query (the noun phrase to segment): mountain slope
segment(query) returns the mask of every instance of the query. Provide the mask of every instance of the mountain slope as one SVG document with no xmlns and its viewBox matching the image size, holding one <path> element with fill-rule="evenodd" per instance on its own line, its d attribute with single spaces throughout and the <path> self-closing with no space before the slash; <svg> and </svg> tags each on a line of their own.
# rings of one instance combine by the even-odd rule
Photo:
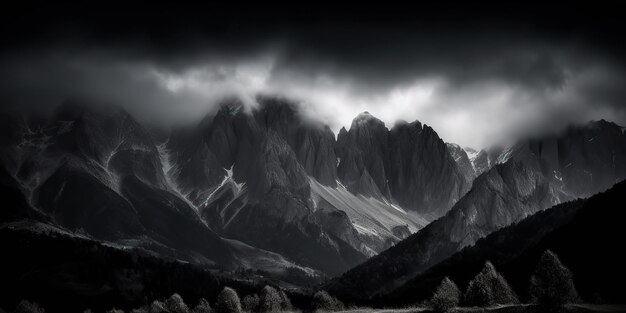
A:
<svg viewBox="0 0 626 313">
<path fill-rule="evenodd" d="M 21 211 L 10 213 L 3 217 L 2 222 L 25 218 L 43 220 L 54 226 L 60 226 L 93 238 L 125 246 L 144 249 L 166 256 L 214 267 L 233 269 L 241 267 L 256 266 L 268 272 L 285 271 L 299 266 L 279 255 L 232 240 L 224 240 L 203 221 L 196 205 L 181 195 L 181 186 L 175 185 L 163 169 L 169 160 L 150 133 L 122 110 L 103 108 L 91 108 L 78 104 L 69 103 L 60 107 L 51 118 L 29 124 L 25 119 L 11 129 L 10 140 L 4 142 L 3 155 L 15 165 L 13 174 L 3 170 L 3 193 L 12 194 L 11 199 L 22 196 Z"/>
<path fill-rule="evenodd" d="M 590 302 L 603 301 L 618 303 L 623 300 L 626 291 L 622 283 L 626 276 L 626 272 L 622 265 L 626 260 L 623 254 L 614 248 L 614 240 L 625 235 L 623 228 L 620 224 L 626 217 L 626 213 L 623 209 L 625 202 L 623 195 L 626 190 L 626 182 L 622 181 L 605 192 L 597 194 L 586 200 L 578 200 L 562 204 L 538 213 L 510 226 L 497 231 L 478 241 L 475 245 L 459 252 L 403 285 L 389 294 L 377 299 L 378 304 L 388 303 L 401 306 L 421 301 L 430 297 L 440 280 L 447 276 L 454 280 L 461 288 L 465 288 L 472 277 L 488 259 L 496 265 L 519 295 L 528 300 L 528 290 L 529 278 L 542 252 L 547 249 L 556 252 L 563 263 L 573 271 L 576 286 L 583 299 Z"/>
<path fill-rule="evenodd" d="M 226 101 L 215 115 L 205 118 L 197 130 L 189 129 L 174 135 L 161 152 L 168 156 L 169 175 L 187 199 L 196 205 L 205 222 L 221 235 L 282 254 L 303 264 L 337 274 L 379 252 L 423 227 L 428 221 L 413 210 L 406 210 L 395 203 L 385 182 L 395 185 L 408 204 L 412 196 L 448 204 L 456 200 L 447 193 L 459 194 L 466 184 L 444 145 L 433 130 L 418 123 L 399 125 L 389 132 L 376 118 L 363 115 L 356 118 L 350 131 L 354 135 L 340 134 L 336 143 L 328 126 L 301 116 L 295 103 L 282 98 L 262 96 L 257 98 L 259 107 L 247 111 L 238 100 Z M 376 153 L 357 148 L 358 144 L 377 147 Z M 416 179 L 404 174 L 405 170 L 420 173 Z M 393 181 L 384 174 L 387 167 L 396 177 Z M 391 162 L 386 152 L 393 148 L 395 157 Z M 194 166 L 202 170 L 193 174 Z M 195 184 L 196 179 L 206 183 Z"/>
<path fill-rule="evenodd" d="M 428 221 L 414 213 L 406 211 L 399 207 L 372 197 L 366 197 L 362 195 L 356 195 L 348 191 L 345 186 L 340 184 L 335 188 L 323 185 L 311 177 L 311 184 L 312 198 L 316 207 L 330 207 L 335 210 L 345 212 L 354 226 L 366 249 L 371 250 L 370 256 L 385 249 L 427 225 Z"/>
<path fill-rule="evenodd" d="M 388 291 L 396 287 L 461 249 L 471 245 L 477 240 L 500 228 L 508 225 L 553 205 L 577 196 L 583 196 L 587 193 L 577 194 L 571 186 L 577 185 L 581 190 L 609 188 L 612 184 L 606 179 L 591 185 L 591 180 L 584 181 L 576 180 L 578 176 L 560 176 L 544 155 L 538 153 L 537 146 L 531 141 L 521 143 L 503 152 L 501 159 L 505 162 L 494 166 L 475 180 L 471 190 L 444 216 L 398 244 L 376 256 L 331 282 L 328 287 L 331 291 L 353 297 L 367 298 L 379 293 Z M 591 170 L 593 174 L 612 177 L 619 176 L 623 179 L 626 174 L 619 171 L 609 173 L 597 160 L 602 158 L 593 157 L 593 153 L 615 156 L 615 168 L 621 168 L 626 162 L 626 154 L 620 153 L 626 145 L 626 136 L 617 125 L 598 128 L 596 122 L 566 131 L 557 138 L 557 142 L 570 142 L 572 138 L 598 136 L 610 138 L 601 145 L 597 145 L 588 140 L 577 140 L 578 145 L 558 145 L 559 156 L 574 156 L 576 151 L 586 151 L 585 161 L 583 168 Z"/>
<path fill-rule="evenodd" d="M 87 309 L 104 312 L 114 307 L 129 311 L 156 299 L 163 299 L 176 292 L 182 295 L 187 303 L 194 304 L 201 298 L 209 298 L 212 303 L 225 285 L 235 288 L 242 293 L 260 289 L 258 280 L 245 280 L 213 272 L 191 264 L 154 256 L 141 249 L 129 249 L 122 246 L 107 244 L 92 240 L 84 236 L 77 236 L 57 227 L 46 224 L 23 221 L 0 225 L 0 244 L 3 249 L 3 265 L 0 269 L 0 275 L 7 287 L 0 299 L 0 307 L 11 310 L 23 299 L 35 301 L 44 307 L 47 312 L 81 312 Z"/>
<path fill-rule="evenodd" d="M 520 159 L 529 155 L 536 156 L 544 160 L 555 180 L 561 182 L 563 190 L 570 194 L 578 196 L 589 196 L 602 191 L 626 177 L 626 135 L 623 127 L 611 122 L 601 120 L 592 122 L 580 127 L 569 127 L 564 133 L 539 139 L 530 140 L 512 149 L 511 157 Z"/>
<path fill-rule="evenodd" d="M 306 132 L 307 126 L 296 118 L 292 107 L 285 104 L 270 102 L 267 106 L 262 98 L 260 108 L 247 113 L 239 101 L 226 102 L 215 115 L 206 118 L 194 132 L 202 134 L 199 147 L 207 147 L 195 151 L 209 157 L 211 166 L 202 174 L 217 183 L 207 187 L 189 182 L 181 170 L 188 166 L 185 160 L 198 159 L 185 150 L 177 151 L 180 145 L 174 142 L 163 149 L 170 157 L 171 169 L 168 173 L 179 186 L 192 186 L 183 190 L 183 194 L 194 195 L 188 199 L 195 203 L 203 220 L 222 236 L 242 241 L 250 245 L 278 253 L 296 262 L 322 270 L 328 273 L 337 273 L 365 259 L 365 255 L 360 251 L 361 245 L 354 237 L 356 233 L 346 215 L 334 215 L 338 226 L 327 226 L 320 221 L 328 219 L 332 212 L 315 211 L 311 197 L 309 175 L 326 175 L 313 166 L 307 172 L 294 151 L 307 151 L 301 154 L 300 160 L 323 159 L 313 148 L 302 149 L 297 136 L 289 143 L 290 137 L 282 136 Z M 311 142 L 323 142 L 324 133 L 315 133 Z"/>
<path fill-rule="evenodd" d="M 9 118 L 9 132 L 3 137 L 2 159 L 6 168 L 12 169 L 7 178 L 17 178 L 9 183 L 26 195 L 26 201 L 50 217 L 52 223 L 97 239 L 131 247 L 140 247 L 163 255 L 209 266 L 230 269 L 261 265 L 266 272 L 277 272 L 268 263 L 285 270 L 300 267 L 306 272 L 318 274 L 306 266 L 336 274 L 364 260 L 373 250 L 365 246 L 347 215 L 333 206 L 317 211 L 311 199 L 310 176 L 323 181 L 330 187 L 336 187 L 334 137 L 328 128 L 318 123 L 306 123 L 297 113 L 292 103 L 270 98 L 259 98 L 262 108 L 246 113 L 238 101 L 227 103 L 217 114 L 207 117 L 199 126 L 174 132 L 166 142 L 158 142 L 154 135 L 125 112 L 114 107 L 99 107 L 69 102 L 61 106 L 49 117 L 34 122 Z M 6 220 L 30 216 L 22 212 L 7 212 Z"/>
<path fill-rule="evenodd" d="M 548 182 L 542 179 L 521 163 L 512 162 L 495 167 L 475 180 L 473 188 L 443 217 L 431 223 L 417 233 L 410 236 L 396 245 L 374 257 L 331 282 L 328 287 L 331 291 L 350 297 L 370 297 L 378 293 L 393 289 L 414 276 L 485 235 L 501 227 L 522 219 L 528 215 L 559 202 L 558 195 Z"/>
<path fill-rule="evenodd" d="M 257 121 L 263 128 L 276 132 L 289 144 L 306 173 L 321 183 L 327 186 L 335 187 L 337 179 L 336 158 L 334 146 L 335 142 L 335 136 L 328 126 L 318 122 L 310 120 L 302 115 L 294 102 L 279 97 L 261 96 L 256 99 L 261 108 L 254 113 Z"/>
<path fill-rule="evenodd" d="M 472 164 L 470 159 L 466 151 L 457 144 L 449 143 L 445 143 L 451 155 L 457 164 L 460 170 L 464 176 L 467 182 L 471 183 L 477 175 Z"/>
<path fill-rule="evenodd" d="M 0 221 L 12 221 L 24 219 L 31 219 L 44 222 L 49 220 L 45 215 L 31 207 L 19 186 L 19 184 L 4 168 L 0 167 L 0 196 L 3 202 L 3 207 L 0 211 Z"/>
</svg>

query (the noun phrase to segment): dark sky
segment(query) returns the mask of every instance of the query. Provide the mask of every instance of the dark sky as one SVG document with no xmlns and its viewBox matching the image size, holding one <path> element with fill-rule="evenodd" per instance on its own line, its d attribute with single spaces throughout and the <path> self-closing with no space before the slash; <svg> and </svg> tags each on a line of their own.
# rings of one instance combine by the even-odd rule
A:
<svg viewBox="0 0 626 313">
<path fill-rule="evenodd" d="M 308 4 L 249 6 L 204 5 L 153 1 L 124 4 L 55 3 L 43 7 L 27 2 L 20 8 L 0 8 L 2 49 L 0 53 L 0 91 L 4 106 L 54 107 L 69 97 L 104 105 L 121 104 L 142 120 L 161 123 L 188 122 L 207 114 L 223 96 L 235 94 L 254 107 L 254 94 L 261 92 L 281 94 L 301 101 L 304 113 L 327 122 L 335 131 L 346 124 L 359 112 L 367 110 L 391 126 L 396 119 L 419 120 L 432 126 L 445 140 L 478 147 L 557 130 L 568 124 L 603 118 L 626 125 L 625 87 L 626 79 L 624 21 L 616 4 L 594 2 L 594 6 L 523 4 L 503 6 L 487 2 L 474 2 L 461 6 L 448 1 L 442 4 L 401 7 L 391 2 L 364 5 Z"/>
</svg>

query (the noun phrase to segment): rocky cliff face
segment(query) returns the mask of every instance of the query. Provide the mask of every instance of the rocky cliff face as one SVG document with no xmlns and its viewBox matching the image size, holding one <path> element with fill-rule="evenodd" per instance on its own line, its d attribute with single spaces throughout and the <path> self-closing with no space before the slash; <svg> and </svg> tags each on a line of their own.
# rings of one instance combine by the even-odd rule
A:
<svg viewBox="0 0 626 313">
<path fill-rule="evenodd" d="M 388 131 L 383 122 L 375 118 L 367 112 L 362 113 L 353 120 L 349 131 L 341 130 L 337 139 L 336 149 L 339 159 L 338 172 L 339 178 L 342 182 L 351 192 L 377 198 L 385 197 L 389 199 L 391 195 L 387 179 L 385 164 L 387 157 L 387 153 Z"/>
<path fill-rule="evenodd" d="M 475 180 L 471 189 L 447 214 L 396 245 L 348 272 L 330 284 L 329 288 L 334 291 L 367 297 L 393 288 L 461 249 L 474 244 L 479 239 L 502 227 L 509 225 L 560 202 L 585 195 L 592 190 L 604 190 L 626 176 L 622 169 L 626 162 L 623 152 L 626 142 L 622 128 L 614 124 L 601 121 L 570 129 L 558 136 L 522 142 L 501 152 L 492 167 Z M 563 175 L 560 170 L 572 167 L 577 160 L 581 167 L 570 170 L 570 175 Z M 591 177 L 597 177 L 596 184 L 591 183 Z M 585 177 L 578 174 L 585 171 L 589 172 Z M 602 140 L 598 145 L 594 143 L 595 139 Z"/>
<path fill-rule="evenodd" d="M 626 176 L 626 137 L 623 127 L 604 120 L 591 122 L 581 127 L 570 127 L 561 135 L 526 142 L 516 149 L 517 153 L 513 157 L 520 159 L 529 155 L 537 156 L 545 161 L 546 170 L 557 182 L 561 183 L 564 191 L 574 196 L 589 196 L 602 191 L 619 181 Z"/>
<path fill-rule="evenodd" d="M 435 194 L 434 187 L 424 183 L 428 180 L 442 186 L 450 184 L 448 189 L 459 194 L 464 182 L 445 146 L 428 126 L 420 138 L 411 138 L 422 133 L 422 127 L 411 129 L 399 126 L 391 132 L 381 122 L 367 113 L 355 118 L 349 134 L 345 129 L 335 143 L 333 134 L 325 125 L 307 119 L 299 114 L 296 105 L 282 98 L 259 97 L 259 107 L 247 113 L 238 102 L 226 103 L 215 116 L 207 118 L 201 125 L 202 141 L 224 170 L 232 169 L 219 185 L 206 191 L 196 190 L 189 194 L 207 194 L 205 201 L 198 203 L 206 222 L 225 236 L 288 255 L 311 266 L 327 266 L 332 262 L 340 266 L 324 268 L 329 272 L 337 272 L 349 265 L 381 251 L 424 226 L 428 222 L 417 213 L 410 213 L 392 203 L 391 183 L 399 199 L 407 203 L 418 197 L 426 203 L 444 203 L 449 206 L 455 199 L 441 192 Z M 402 171 L 408 169 L 422 174 L 416 181 Z M 407 154 L 394 159 L 397 164 L 390 162 L 390 153 Z M 442 173 L 455 173 L 453 179 L 439 177 Z M 274 236 L 258 236 L 273 231 Z M 396 173 L 393 181 L 387 173 Z M 439 155 L 444 157 L 443 162 L 437 159 Z M 180 154 L 171 150 L 170 155 Z M 400 148 L 404 143 L 408 148 Z"/>
<path fill-rule="evenodd" d="M 316 121 L 309 120 L 302 116 L 295 103 L 285 99 L 267 96 L 258 98 L 260 109 L 254 112 L 255 118 L 262 127 L 275 132 L 286 141 L 294 152 L 297 159 L 308 175 L 325 185 L 335 187 L 337 178 L 335 145 L 335 136 L 328 126 Z"/>
<path fill-rule="evenodd" d="M 507 160 L 503 154 L 504 149 L 498 146 L 494 146 L 496 147 L 492 147 L 478 151 L 472 159 L 470 159 L 474 168 L 476 175 L 477 176 L 487 171 L 498 163 L 502 163 Z"/>
<path fill-rule="evenodd" d="M 123 111 L 109 108 L 90 108 L 81 105 L 65 104 L 52 117 L 32 122 L 18 120 L 9 137 L 2 142 L 3 168 L 11 168 L 12 172 L 6 171 L 7 185 L 2 187 L 2 193 L 18 190 L 24 195 L 24 201 L 15 212 L 6 212 L 3 223 L 18 218 L 43 221 L 79 234 L 130 248 L 146 250 L 165 256 L 210 266 L 229 269 L 252 267 L 272 271 L 285 271 L 290 267 L 300 267 L 277 254 L 233 240 L 226 240 L 214 231 L 202 217 L 200 206 L 225 173 L 218 158 L 200 136 L 178 133 L 165 144 L 159 144 L 151 133 Z M 308 177 L 301 173 L 301 188 L 308 189 Z"/>
<path fill-rule="evenodd" d="M 400 205 L 409 209 L 413 209 L 422 214 L 426 214 L 435 218 L 444 214 L 462 197 L 469 188 L 469 184 L 465 179 L 449 153 L 445 144 L 431 127 L 414 122 L 410 124 L 398 124 L 392 128 L 390 133 L 389 158 L 390 177 L 388 178 L 392 187 L 392 197 L 397 200 Z"/>
<path fill-rule="evenodd" d="M 359 115 L 348 130 L 343 129 L 336 140 L 328 126 L 302 115 L 296 103 L 280 97 L 259 96 L 258 107 L 246 109 L 238 99 L 225 100 L 218 111 L 204 118 L 201 123 L 172 131 L 166 139 L 160 139 L 119 109 L 70 104 L 62 106 L 52 117 L 37 121 L 35 126 L 13 118 L 3 139 L 2 160 L 5 167 L 15 169 L 9 173 L 23 189 L 30 204 L 39 209 L 56 224 L 98 239 L 149 250 L 161 254 L 193 262 L 229 268 L 253 266 L 269 254 L 287 259 L 271 258 L 281 267 L 294 265 L 286 260 L 333 275 L 338 274 L 393 245 L 426 225 L 428 221 L 444 214 L 468 189 L 468 183 L 446 146 L 433 129 L 418 122 L 397 124 L 390 130 L 379 120 L 367 113 Z"/>
<path fill-rule="evenodd" d="M 457 144 L 450 143 L 446 143 L 448 150 L 455 161 L 459 169 L 465 178 L 467 182 L 471 183 L 474 179 L 477 176 L 472 163 L 466 151 Z"/>
<path fill-rule="evenodd" d="M 241 103 L 233 102 L 224 104 L 217 114 L 204 120 L 197 131 L 202 134 L 202 142 L 207 148 L 206 155 L 216 155 L 217 165 L 223 169 L 218 177 L 222 181 L 204 190 L 192 190 L 191 194 L 207 195 L 197 204 L 205 222 L 224 236 L 240 240 L 251 245 L 279 253 L 308 266 L 320 269 L 331 274 L 337 273 L 365 259 L 360 242 L 354 237 L 355 231 L 346 215 L 335 208 L 328 210 L 316 210 L 311 199 L 310 177 L 324 181 L 332 181 L 336 186 L 334 166 L 335 158 L 327 128 L 316 125 L 307 125 L 296 113 L 290 103 L 275 102 L 280 100 L 260 98 L 260 107 L 252 112 L 245 112 Z M 168 153 L 176 155 L 176 146 L 169 146 Z M 172 173 L 180 178 L 184 175 Z M 327 225 L 325 221 L 334 221 Z"/>
<path fill-rule="evenodd" d="M 26 186 L 25 190 L 31 204 L 50 217 L 50 222 L 94 238 L 154 251 L 164 255 L 210 265 L 235 266 L 238 262 L 229 251 L 226 243 L 202 223 L 194 208 L 173 193 L 163 172 L 159 152 L 155 142 L 148 132 L 123 111 L 98 108 L 89 109 L 73 104 L 65 104 L 51 118 L 36 125 L 24 125 L 28 131 L 22 133 L 22 141 L 17 150 L 27 147 L 29 154 L 17 153 L 18 166 L 15 177 Z"/>
<path fill-rule="evenodd" d="M 208 196 L 208 191 L 221 182 L 224 173 L 224 169 L 218 160 L 214 152 L 209 149 L 207 143 L 202 139 L 201 134 L 198 134 L 195 129 L 184 129 L 173 132 L 168 141 L 159 145 L 159 151 L 163 164 L 163 169 L 169 179 L 170 185 L 177 190 L 179 194 L 193 203 L 197 206 L 204 202 Z"/>
<path fill-rule="evenodd" d="M 398 123 L 389 131 L 380 120 L 365 112 L 355 118 L 349 131 L 343 130 L 339 133 L 337 143 L 337 153 L 340 160 L 338 171 L 339 178 L 352 192 L 378 198 L 383 197 L 405 208 L 433 218 L 443 215 L 469 188 L 469 184 L 448 151 L 445 144 L 433 129 L 416 121 L 412 123 Z"/>
</svg>

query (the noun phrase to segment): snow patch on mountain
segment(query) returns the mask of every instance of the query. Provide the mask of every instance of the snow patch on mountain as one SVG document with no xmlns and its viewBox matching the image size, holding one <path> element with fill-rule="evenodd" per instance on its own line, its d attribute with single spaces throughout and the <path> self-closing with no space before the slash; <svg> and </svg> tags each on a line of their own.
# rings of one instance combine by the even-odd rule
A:
<svg viewBox="0 0 626 313">
<path fill-rule="evenodd" d="M 219 204 L 214 208 L 218 209 L 217 213 L 222 222 L 221 227 L 227 227 L 238 215 L 247 203 L 246 183 L 237 183 L 233 176 L 233 165 L 228 169 L 224 168 L 225 174 L 222 181 L 216 186 L 213 189 L 206 198 L 206 199 L 200 207 L 200 210 L 206 210 L 215 205 L 213 204 Z"/>
<path fill-rule="evenodd" d="M 234 195 L 232 197 L 237 198 L 244 189 L 246 183 L 238 183 L 234 180 L 233 175 L 233 171 L 234 163 L 229 169 L 223 168 L 226 174 L 223 179 L 207 197 L 203 205 L 205 206 L 211 201 L 215 194 L 225 186 L 229 186 L 232 190 Z"/>
<path fill-rule="evenodd" d="M 185 194 L 181 191 L 177 183 L 172 179 L 171 175 L 171 171 L 173 167 L 171 160 L 169 151 L 167 149 L 167 142 L 161 144 L 156 146 L 159 153 L 159 156 L 162 166 L 163 173 L 167 184 L 176 195 L 183 200 L 197 212 L 195 213 L 199 213 L 199 208 L 189 200 Z"/>
<path fill-rule="evenodd" d="M 466 152 L 466 153 L 472 164 L 473 164 L 479 152 L 479 151 L 476 150 L 470 147 L 466 147 L 462 149 Z"/>
<path fill-rule="evenodd" d="M 375 231 L 369 228 L 364 227 L 355 222 L 351 223 L 360 234 L 373 236 L 378 237 L 382 239 L 384 239 L 384 237 L 380 235 Z"/>
<path fill-rule="evenodd" d="M 336 209 L 346 213 L 356 231 L 361 235 L 368 237 L 366 241 L 367 248 L 379 252 L 377 247 L 382 243 L 390 240 L 395 242 L 402 239 L 406 236 L 401 234 L 396 230 L 400 228 L 407 229 L 407 233 L 414 233 L 428 224 L 428 220 L 413 212 L 408 212 L 397 205 L 392 203 L 361 195 L 354 195 L 343 185 L 338 180 L 336 188 L 323 185 L 313 178 L 310 177 L 311 195 L 313 201 L 319 206 L 322 201 L 324 201 Z M 375 243 L 367 244 L 367 242 L 374 239 Z"/>
<path fill-rule="evenodd" d="M 505 148 L 499 155 L 496 159 L 496 160 L 495 164 L 491 164 L 491 166 L 494 166 L 496 164 L 501 164 L 507 162 L 513 156 L 515 149 L 514 145 L 509 147 Z"/>
</svg>

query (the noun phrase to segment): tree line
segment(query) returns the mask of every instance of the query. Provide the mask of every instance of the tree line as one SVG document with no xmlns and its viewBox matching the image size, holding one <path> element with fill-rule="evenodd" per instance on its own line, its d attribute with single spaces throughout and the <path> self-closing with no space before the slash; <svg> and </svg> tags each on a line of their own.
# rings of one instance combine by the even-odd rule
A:
<svg viewBox="0 0 626 313">
<path fill-rule="evenodd" d="M 462 293 L 456 284 L 447 277 L 442 280 L 432 297 L 426 304 L 438 312 L 446 312 L 459 305 L 468 306 L 487 307 L 497 305 L 520 304 L 519 298 L 503 276 L 497 271 L 491 262 L 486 261 L 484 268 L 469 282 L 466 292 Z M 533 302 L 550 309 L 558 308 L 567 303 L 574 303 L 580 300 L 575 287 L 571 271 L 561 263 L 557 255 L 550 250 L 546 250 L 542 255 L 529 282 L 529 292 Z"/>
<path fill-rule="evenodd" d="M 258 294 L 249 294 L 241 299 L 237 291 L 230 287 L 224 287 L 213 306 L 204 298 L 200 298 L 197 304 L 193 307 L 188 306 L 180 295 L 175 293 L 165 300 L 155 300 L 151 303 L 132 310 L 129 313 L 233 313 L 256 312 L 264 313 L 275 312 L 287 312 L 298 311 L 292 304 L 290 299 L 283 289 L 266 285 Z M 321 311 L 323 312 L 338 311 L 345 309 L 343 303 L 336 298 L 329 295 L 326 291 L 320 290 L 313 294 L 310 301 L 310 306 L 313 312 Z M 23 300 L 18 305 L 13 312 L 16 313 L 45 313 L 45 311 L 38 303 Z M 113 308 L 105 312 L 109 313 L 124 313 L 124 310 Z M 83 313 L 93 313 L 89 309 Z"/>
</svg>

